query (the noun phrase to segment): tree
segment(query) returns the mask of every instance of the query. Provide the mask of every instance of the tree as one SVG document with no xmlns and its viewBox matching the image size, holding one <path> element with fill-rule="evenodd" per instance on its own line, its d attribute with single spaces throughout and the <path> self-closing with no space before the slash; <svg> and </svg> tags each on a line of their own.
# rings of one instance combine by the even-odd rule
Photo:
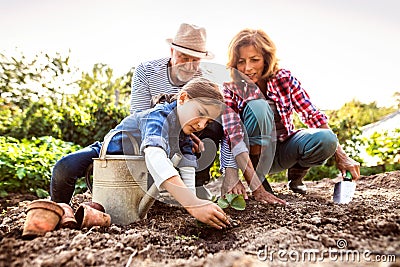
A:
<svg viewBox="0 0 400 267">
<path fill-rule="evenodd" d="M 132 69 L 126 74 L 120 77 L 114 78 L 112 69 L 108 66 L 104 64 L 95 64 L 91 73 L 83 73 L 81 79 L 77 82 L 80 89 L 76 95 L 67 96 L 63 101 L 65 110 L 63 118 L 59 125 L 63 132 L 63 140 L 67 141 L 71 141 L 81 145 L 87 145 L 97 140 L 102 140 L 108 131 L 113 128 L 125 117 L 129 114 L 130 87 L 134 69 Z"/>
<path fill-rule="evenodd" d="M 339 110 L 328 111 L 327 114 L 329 116 L 330 120 L 329 124 L 333 131 L 337 134 L 340 145 L 341 144 L 348 155 L 357 161 L 362 163 L 364 161 L 360 157 L 360 150 L 363 145 L 365 140 L 360 137 L 362 132 L 360 128 L 365 125 L 378 121 L 383 117 L 395 111 L 394 108 L 383 107 L 378 107 L 376 102 L 372 102 L 368 104 L 362 103 L 360 101 L 352 99 L 354 100 L 344 104 Z M 327 165 L 332 164 L 332 160 L 330 160 Z"/>
<path fill-rule="evenodd" d="M 28 59 L 22 52 L 17 56 L 8 57 L 0 53 L 0 73 L 2 74 L 0 78 L 0 91 L 1 97 L 4 101 L 4 104 L 10 104 L 24 110 L 29 107 L 30 103 L 44 97 L 47 98 L 55 103 L 62 98 L 66 91 L 76 90 L 74 82 L 78 74 L 78 69 L 70 66 L 69 62 L 70 58 L 69 55 L 64 57 L 57 53 L 54 57 L 46 53 L 41 53 L 34 56 L 33 59 Z"/>
<path fill-rule="evenodd" d="M 352 101 L 346 103 L 338 110 L 330 112 L 330 116 L 335 119 L 346 118 L 351 117 L 352 122 L 355 123 L 359 127 L 378 121 L 383 117 L 395 111 L 396 109 L 392 107 L 378 107 L 376 101 L 368 103 L 370 104 L 362 103 L 357 100 L 353 99 Z"/>
<path fill-rule="evenodd" d="M 5 74 L 0 76 L 1 103 L 0 110 L 0 135 L 12 136 L 19 139 L 43 136 L 49 135 L 67 141 L 82 145 L 86 145 L 96 140 L 101 140 L 108 131 L 116 126 L 129 112 L 130 85 L 133 74 L 133 69 L 120 77 L 114 77 L 113 71 L 109 66 L 99 63 L 94 65 L 91 72 L 84 72 L 77 76 L 78 69 L 70 65 L 69 56 L 63 57 L 59 54 L 53 57 L 42 53 L 29 60 L 23 55 L 9 58 L 1 54 L 0 70 Z"/>
</svg>

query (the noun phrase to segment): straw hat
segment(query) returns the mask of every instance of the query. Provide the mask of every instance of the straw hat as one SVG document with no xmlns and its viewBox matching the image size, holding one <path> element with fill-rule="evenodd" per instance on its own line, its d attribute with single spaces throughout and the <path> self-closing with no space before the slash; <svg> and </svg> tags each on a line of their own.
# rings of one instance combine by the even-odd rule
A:
<svg viewBox="0 0 400 267">
<path fill-rule="evenodd" d="M 215 56 L 210 52 L 206 50 L 206 31 L 204 28 L 193 25 L 182 23 L 174 39 L 166 39 L 167 42 L 171 47 L 180 52 L 191 56 L 200 58 L 205 59 L 211 59 Z"/>
</svg>

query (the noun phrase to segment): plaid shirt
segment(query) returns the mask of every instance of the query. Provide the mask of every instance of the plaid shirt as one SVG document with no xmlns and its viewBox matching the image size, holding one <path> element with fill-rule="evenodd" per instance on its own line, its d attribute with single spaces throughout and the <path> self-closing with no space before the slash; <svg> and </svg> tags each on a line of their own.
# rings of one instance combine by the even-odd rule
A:
<svg viewBox="0 0 400 267">
<path fill-rule="evenodd" d="M 293 115 L 294 111 L 299 114 L 301 120 L 310 128 L 318 128 L 322 125 L 328 122 L 327 116 L 314 106 L 305 90 L 302 88 L 300 83 L 288 70 L 280 69 L 273 79 L 267 81 L 267 96 L 275 102 L 279 114 L 282 122 L 287 132 L 277 137 L 281 142 L 297 131 L 293 123 Z M 265 98 L 263 94 L 257 86 L 243 80 L 238 83 L 231 82 L 223 84 L 223 92 L 225 100 L 226 108 L 222 118 L 225 134 L 225 139 L 223 143 L 228 144 L 234 156 L 240 153 L 235 153 L 235 146 L 243 142 L 244 134 L 241 126 L 240 115 L 248 102 L 256 99 Z"/>
</svg>

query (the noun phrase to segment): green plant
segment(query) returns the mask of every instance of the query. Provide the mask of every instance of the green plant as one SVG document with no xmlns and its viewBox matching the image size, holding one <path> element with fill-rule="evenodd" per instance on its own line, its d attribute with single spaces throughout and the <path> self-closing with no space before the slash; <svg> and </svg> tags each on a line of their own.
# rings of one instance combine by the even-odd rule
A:
<svg viewBox="0 0 400 267">
<path fill-rule="evenodd" d="M 217 202 L 218 205 L 223 209 L 230 207 L 237 210 L 244 210 L 246 206 L 246 203 L 242 194 L 226 194 L 225 197 L 220 197 Z"/>
<path fill-rule="evenodd" d="M 367 153 L 372 156 L 378 156 L 380 160 L 380 164 L 384 167 L 383 171 L 386 171 L 385 165 L 390 164 L 394 164 L 399 159 L 400 149 L 400 129 L 396 129 L 392 131 L 374 132 L 366 141 L 368 146 L 366 149 Z"/>
<path fill-rule="evenodd" d="M 198 240 L 201 233 L 200 231 L 197 236 L 195 235 L 187 236 L 183 235 L 179 236 L 175 236 L 175 239 L 179 240 L 183 240 L 187 241 L 192 240 Z"/>
<path fill-rule="evenodd" d="M 70 65 L 70 55 L 63 56 L 59 53 L 52 55 L 42 52 L 34 56 L 33 58 L 27 57 L 21 52 L 16 51 L 17 55 L 9 56 L 0 53 L 0 73 L 2 74 L 0 78 L 0 89 L 1 95 L 7 105 L 16 106 L 23 111 L 32 103 L 43 97 L 55 103 L 64 95 L 66 91 L 71 91 L 75 87 L 74 82 L 78 73 L 78 69 Z"/>
<path fill-rule="evenodd" d="M 213 164 L 210 169 L 210 174 L 212 179 L 217 179 L 222 175 L 220 171 L 220 151 L 218 150 L 214 161 Z"/>
<path fill-rule="evenodd" d="M 10 192 L 28 192 L 33 193 L 40 197 L 44 197 L 48 196 L 48 190 L 51 174 L 51 170 L 57 160 L 66 154 L 78 150 L 80 146 L 48 136 L 37 138 L 19 140 L 15 138 L 11 137 L 0 136 L 0 195 L 5 196 Z"/>
<path fill-rule="evenodd" d="M 129 114 L 130 87 L 134 69 L 119 77 L 115 77 L 111 68 L 104 64 L 94 64 L 92 71 L 79 74 L 77 68 L 71 66 L 69 56 L 63 57 L 58 53 L 54 56 L 42 53 L 31 59 L 26 58 L 22 53 L 13 57 L 9 57 L 0 53 L 0 92 L 1 96 L 0 103 L 0 135 L 14 137 L 18 139 L 46 136 L 50 136 L 84 146 L 102 139 L 109 130 L 113 128 L 125 117 Z"/>
</svg>

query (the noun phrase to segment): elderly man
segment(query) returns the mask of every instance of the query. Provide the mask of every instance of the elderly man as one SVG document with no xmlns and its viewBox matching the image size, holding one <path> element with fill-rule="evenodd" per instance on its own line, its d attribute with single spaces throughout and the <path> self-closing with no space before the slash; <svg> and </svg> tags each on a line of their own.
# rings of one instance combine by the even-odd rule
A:
<svg viewBox="0 0 400 267">
<path fill-rule="evenodd" d="M 200 63 L 201 59 L 211 59 L 215 56 L 206 49 L 206 30 L 202 27 L 185 23 L 182 23 L 179 28 L 174 38 L 170 38 L 166 40 L 170 47 L 171 55 L 167 57 L 144 62 L 138 65 L 136 69 L 132 84 L 131 101 L 130 112 L 148 109 L 154 104 L 154 101 L 162 95 L 177 94 L 183 86 L 194 77 L 201 76 Z M 198 166 L 196 174 L 196 184 L 198 196 L 202 198 L 209 198 L 210 196 L 203 186 L 206 183 L 210 180 L 210 168 L 214 161 L 223 133 L 222 127 L 220 123 L 212 123 L 205 129 L 193 137 L 193 142 L 197 144 Z"/>
</svg>

